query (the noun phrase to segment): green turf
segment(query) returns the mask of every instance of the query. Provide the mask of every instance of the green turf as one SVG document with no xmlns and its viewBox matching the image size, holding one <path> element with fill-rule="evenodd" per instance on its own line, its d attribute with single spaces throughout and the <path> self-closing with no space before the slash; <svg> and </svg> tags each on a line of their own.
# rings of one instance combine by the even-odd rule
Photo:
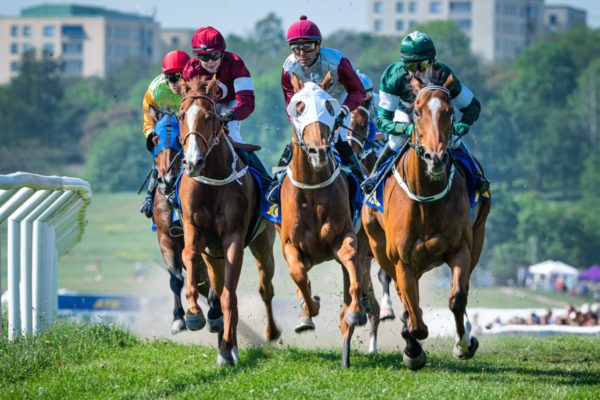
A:
<svg viewBox="0 0 600 400">
<path fill-rule="evenodd" d="M 152 398 L 271 398 L 275 399 L 320 398 L 357 399 L 361 398 L 418 399 L 504 399 L 508 398 L 539 399 L 596 399 L 600 389 L 600 339 L 587 337 L 519 338 L 481 338 L 479 353 L 470 361 L 455 360 L 450 354 L 451 340 L 433 339 L 424 342 L 429 361 L 423 370 L 413 372 L 403 367 L 400 353 L 385 353 L 373 356 L 353 351 L 351 369 L 340 369 L 341 350 L 304 350 L 293 348 L 253 348 L 240 350 L 241 362 L 234 368 L 220 368 L 215 365 L 216 349 L 192 345 L 177 344 L 167 340 L 143 341 L 117 328 L 91 325 L 59 324 L 44 334 L 10 343 L 3 339 L 0 344 L 0 399 L 33 398 L 55 399 L 110 398 L 145 399 Z"/>
</svg>

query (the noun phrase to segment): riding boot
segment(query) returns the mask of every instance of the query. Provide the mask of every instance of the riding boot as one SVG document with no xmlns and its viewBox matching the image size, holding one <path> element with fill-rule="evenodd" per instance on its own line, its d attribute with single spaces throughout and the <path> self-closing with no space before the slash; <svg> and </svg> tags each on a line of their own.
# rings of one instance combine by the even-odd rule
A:
<svg viewBox="0 0 600 400">
<path fill-rule="evenodd" d="M 355 175 L 357 179 L 361 182 L 365 179 L 361 165 L 359 160 L 355 153 L 350 146 L 347 141 L 341 140 L 341 138 L 335 143 L 335 147 L 339 154 L 343 165 L 350 167 L 350 169 Z"/>
<path fill-rule="evenodd" d="M 292 144 L 291 142 L 287 144 L 286 144 L 279 161 L 277 165 L 279 167 L 286 167 L 290 163 L 292 156 Z"/>
<path fill-rule="evenodd" d="M 153 200 L 154 192 L 158 183 L 157 179 L 158 171 L 155 164 L 150 175 L 148 187 L 146 195 L 144 202 L 140 208 L 140 212 L 146 216 L 147 218 L 151 218 L 153 215 Z"/>
<path fill-rule="evenodd" d="M 254 152 L 249 152 L 240 148 L 235 148 L 236 153 L 240 158 L 247 166 L 255 168 L 260 174 L 263 178 L 265 184 L 270 184 L 272 178 L 271 176 L 262 162 Z"/>
<path fill-rule="evenodd" d="M 387 142 L 384 147 L 381 151 L 369 176 L 363 183 L 361 186 L 362 191 L 365 193 L 371 193 L 375 187 L 377 178 L 377 171 L 385 162 L 389 157 L 397 152 L 391 148 Z"/>
<path fill-rule="evenodd" d="M 474 173 L 475 175 L 475 190 L 482 194 L 486 192 L 490 189 L 490 182 L 485 176 L 480 164 L 470 152 L 463 141 L 461 140 L 457 150 L 468 156 L 471 160 L 472 165 L 474 165 L 475 169 Z"/>
<path fill-rule="evenodd" d="M 277 196 L 281 182 L 281 174 L 277 173 L 273 179 L 272 178 L 268 187 L 265 192 L 266 194 L 266 198 L 269 202 L 276 203 L 278 200 Z M 278 167 L 287 167 L 291 161 L 292 155 L 292 142 L 285 145 L 285 147 L 279 160 L 277 164 Z"/>
</svg>

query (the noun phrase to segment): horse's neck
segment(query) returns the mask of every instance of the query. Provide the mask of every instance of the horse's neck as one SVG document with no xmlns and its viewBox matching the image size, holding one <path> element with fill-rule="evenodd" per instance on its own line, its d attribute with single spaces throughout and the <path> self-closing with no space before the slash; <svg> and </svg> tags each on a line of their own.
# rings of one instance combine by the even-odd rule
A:
<svg viewBox="0 0 600 400">
<path fill-rule="evenodd" d="M 308 156 L 305 151 L 302 150 L 300 146 L 294 143 L 293 147 L 292 156 L 290 163 L 294 179 L 305 184 L 318 184 L 328 179 L 332 175 L 334 166 L 332 161 L 329 159 L 327 167 L 324 167 L 318 170 L 312 167 L 309 162 Z"/>
<path fill-rule="evenodd" d="M 207 157 L 203 175 L 213 179 L 223 179 L 228 177 L 233 172 L 232 167 L 233 155 L 232 151 L 226 142 L 227 138 L 222 137 L 219 144 L 215 146 Z"/>
<path fill-rule="evenodd" d="M 417 152 L 414 148 L 410 148 L 399 161 L 397 165 L 398 170 L 412 192 L 419 196 L 431 196 L 440 193 L 446 187 L 448 180 L 448 173 L 443 179 L 434 181 L 426 173 L 427 167 L 424 161 L 418 156 Z"/>
</svg>

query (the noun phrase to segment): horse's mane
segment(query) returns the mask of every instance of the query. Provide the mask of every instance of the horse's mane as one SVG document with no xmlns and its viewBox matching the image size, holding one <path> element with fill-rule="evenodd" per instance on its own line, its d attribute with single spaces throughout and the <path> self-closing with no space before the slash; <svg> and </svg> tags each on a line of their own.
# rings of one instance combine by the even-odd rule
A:
<svg viewBox="0 0 600 400">
<path fill-rule="evenodd" d="M 420 88 L 428 86 L 445 86 L 446 83 L 454 79 L 452 74 L 444 78 L 444 70 L 441 68 L 437 68 L 434 63 L 428 68 L 424 71 L 415 71 L 410 82 L 410 85 L 413 90 L 415 97 L 412 101 L 416 100 L 416 96 Z M 408 107 L 408 113 L 412 120 L 412 113 L 414 109 L 414 103 Z"/>
<path fill-rule="evenodd" d="M 184 83 L 185 87 L 185 91 L 186 95 L 198 94 L 203 95 L 211 96 L 212 93 L 213 98 L 220 96 L 221 90 L 217 83 L 216 75 L 211 78 L 205 76 L 196 76 Z"/>
</svg>

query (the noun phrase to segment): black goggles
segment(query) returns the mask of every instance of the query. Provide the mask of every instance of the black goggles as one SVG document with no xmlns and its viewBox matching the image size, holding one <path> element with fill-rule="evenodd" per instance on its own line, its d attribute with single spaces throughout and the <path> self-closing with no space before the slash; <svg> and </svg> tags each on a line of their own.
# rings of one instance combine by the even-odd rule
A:
<svg viewBox="0 0 600 400">
<path fill-rule="evenodd" d="M 220 52 L 211 53 L 197 54 L 197 58 L 200 60 L 204 62 L 208 62 L 210 60 L 217 60 L 221 58 L 223 53 L 219 51 Z"/>
<path fill-rule="evenodd" d="M 181 78 L 181 73 L 171 73 L 165 75 L 167 81 L 174 84 L 175 83 L 177 83 Z"/>
<path fill-rule="evenodd" d="M 418 71 L 422 72 L 426 70 L 429 66 L 430 62 L 427 60 L 428 61 L 412 62 L 405 62 L 405 65 L 408 71 L 413 72 Z"/>
<path fill-rule="evenodd" d="M 301 51 L 305 53 L 309 53 L 315 50 L 317 44 L 314 42 L 302 42 L 304 43 L 299 43 L 291 44 L 290 46 L 292 50 L 295 54 L 300 54 Z"/>
</svg>

